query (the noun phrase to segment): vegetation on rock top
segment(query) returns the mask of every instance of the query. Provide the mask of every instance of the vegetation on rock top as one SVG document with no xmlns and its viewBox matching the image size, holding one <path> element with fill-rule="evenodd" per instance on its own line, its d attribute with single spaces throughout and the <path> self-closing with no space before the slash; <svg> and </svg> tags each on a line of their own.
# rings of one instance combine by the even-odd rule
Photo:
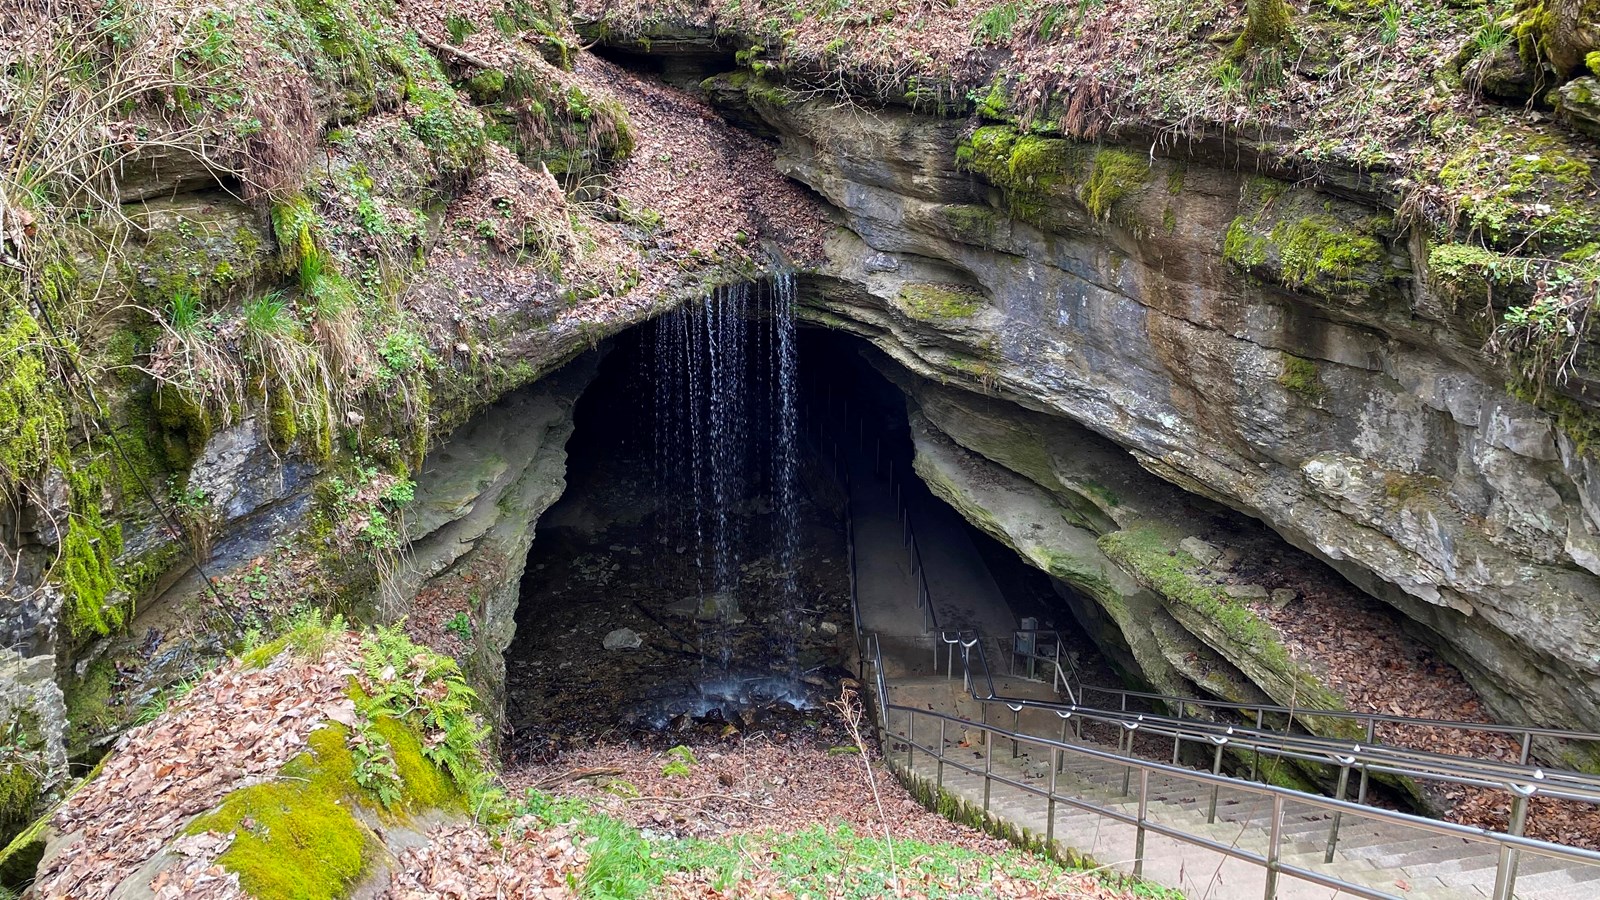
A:
<svg viewBox="0 0 1600 900">
<path fill-rule="evenodd" d="M 1419 226 L 1437 242 L 1476 245 L 1515 259 L 1497 275 L 1517 289 L 1498 293 L 1487 349 L 1532 389 L 1528 395 L 1553 411 L 1578 359 L 1600 284 L 1596 232 L 1600 227 L 1600 194 L 1593 143 L 1556 101 L 1555 87 L 1587 76 L 1587 61 L 1600 51 L 1600 25 L 1592 4 L 1442 2 L 1314 5 L 1301 10 L 1277 0 L 1175 4 L 1166 0 L 1077 6 L 1018 0 L 926 10 L 908 17 L 890 0 L 807 6 L 784 0 L 673 4 L 632 0 L 625 3 L 580 2 L 578 8 L 611 41 L 667 29 L 717 29 L 722 40 L 748 47 L 744 62 L 798 94 L 832 93 L 946 115 L 976 112 L 983 122 L 961 142 L 956 162 L 1002 189 L 1002 206 L 1013 216 L 1039 225 L 1051 210 L 1050 191 L 1068 184 L 1094 218 L 1115 218 L 1113 206 L 1142 175 L 1132 163 L 1146 154 L 1144 146 L 1092 173 L 1084 149 L 1067 141 L 1159 134 L 1154 153 L 1221 134 L 1249 159 L 1394 210 L 1401 227 Z M 1274 267 L 1290 287 L 1347 293 L 1373 273 L 1381 248 L 1343 221 L 1319 219 L 1276 235 L 1287 265 Z M 1263 255 L 1230 228 L 1232 256 Z"/>
</svg>

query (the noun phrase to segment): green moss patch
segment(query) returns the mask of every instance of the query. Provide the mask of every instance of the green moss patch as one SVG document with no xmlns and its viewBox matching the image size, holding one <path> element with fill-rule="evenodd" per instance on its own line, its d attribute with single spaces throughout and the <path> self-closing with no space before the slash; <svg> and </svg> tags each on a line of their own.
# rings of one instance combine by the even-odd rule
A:
<svg viewBox="0 0 1600 900">
<path fill-rule="evenodd" d="M 89 753 L 91 741 L 114 730 L 121 718 L 113 708 L 116 667 L 110 656 L 101 656 L 89 664 L 82 676 L 71 680 L 64 687 L 67 724 L 67 746 L 69 757 L 79 758 Z"/>
<path fill-rule="evenodd" d="M 68 600 L 66 622 L 73 637 L 80 639 L 93 635 L 104 635 L 121 628 L 131 612 L 116 561 L 124 549 L 120 526 L 106 521 L 101 509 L 104 493 L 102 482 L 103 465 L 65 464 L 72 514 L 67 532 L 62 542 L 60 559 L 51 571 L 51 576 L 64 587 Z"/>
<path fill-rule="evenodd" d="M 359 677 L 351 679 L 348 689 L 362 721 L 356 730 L 328 722 L 311 733 L 306 751 L 289 762 L 274 780 L 230 793 L 216 810 L 191 822 L 188 832 L 232 833 L 236 838 L 217 863 L 237 874 L 243 887 L 255 898 L 317 900 L 345 897 L 382 847 L 367 822 L 403 820 L 427 810 L 464 810 L 471 790 L 482 804 L 475 812 L 490 812 L 481 744 L 486 736 L 466 708 L 471 695 L 454 664 L 410 642 L 401 632 L 383 629 L 363 645 Z M 290 619 L 283 635 L 245 654 L 245 665 L 262 664 L 286 651 L 313 658 L 321 655 L 344 630 L 343 620 L 309 612 Z M 383 688 L 368 692 L 360 683 Z"/>
<path fill-rule="evenodd" d="M 1217 586 L 1192 573 L 1203 566 L 1185 551 L 1175 549 L 1176 543 L 1151 528 L 1134 528 L 1103 535 L 1097 542 L 1107 556 L 1165 597 L 1202 613 L 1255 653 L 1270 660 L 1276 668 L 1288 670 L 1296 667 L 1270 627 L 1253 613 L 1229 597 Z"/>
<path fill-rule="evenodd" d="M 1108 557 L 1165 598 L 1175 617 L 1248 675 L 1281 704 L 1292 701 L 1298 708 L 1344 710 L 1344 701 L 1290 656 L 1272 627 L 1242 603 L 1228 596 L 1219 586 L 1194 573 L 1203 566 L 1189 554 L 1177 549 L 1177 538 L 1147 525 L 1101 536 L 1097 544 Z M 1352 723 L 1332 720 L 1314 723 L 1317 733 L 1343 734 Z M 1186 612 L 1198 614 L 1202 627 Z"/>
<path fill-rule="evenodd" d="M 1291 189 L 1288 185 L 1271 179 L 1253 178 L 1245 185 L 1240 213 L 1230 224 L 1223 237 L 1222 256 L 1228 263 L 1290 288 L 1325 297 L 1357 300 L 1366 298 L 1400 277 L 1388 266 L 1383 234 L 1393 224 L 1387 216 L 1375 215 L 1308 190 Z"/>
<path fill-rule="evenodd" d="M 1317 366 L 1314 361 L 1302 357 L 1285 354 L 1284 367 L 1277 380 L 1279 385 L 1289 391 L 1307 398 L 1316 398 L 1322 394 L 1322 387 L 1319 379 Z"/>
<path fill-rule="evenodd" d="M 1121 201 L 1142 189 L 1152 170 L 1147 157 L 1120 149 L 1089 145 L 1062 138 L 1023 133 L 1008 125 L 982 126 L 957 146 L 957 166 L 977 173 L 1004 190 L 1010 215 L 1040 225 L 1052 201 L 1052 189 L 1069 187 L 1094 219 L 1110 218 Z"/>
<path fill-rule="evenodd" d="M 1092 216 L 1098 219 L 1108 218 L 1119 202 L 1141 188 L 1150 175 L 1151 167 L 1147 157 L 1117 149 L 1105 148 L 1095 154 L 1089 176 L 1082 190 L 1082 200 Z"/>
<path fill-rule="evenodd" d="M 1596 199 L 1595 175 L 1581 145 L 1530 128 L 1486 121 L 1473 132 L 1467 142 L 1439 171 L 1439 182 L 1458 202 L 1467 225 L 1494 243 L 1505 244 L 1526 236 L 1529 250 L 1537 246 L 1568 246 L 1589 242 L 1600 225 L 1600 203 Z"/>
<path fill-rule="evenodd" d="M 981 175 L 1005 192 L 1009 212 L 1018 218 L 1038 224 L 1048 206 L 1050 190 L 1067 179 L 1080 180 L 1087 164 L 1087 154 L 1075 143 L 1066 139 L 1024 134 L 1005 124 L 980 127 L 957 146 L 956 160 L 960 167 Z"/>
<path fill-rule="evenodd" d="M 381 716 L 373 720 L 373 729 L 388 743 L 402 787 L 402 801 L 407 808 L 414 810 L 459 808 L 463 801 L 463 791 L 453 780 L 425 755 L 423 744 L 416 731 L 394 716 Z"/>
<path fill-rule="evenodd" d="M 14 760 L 6 763 L 0 763 L 0 834 L 7 842 L 32 821 L 41 794 L 39 778 L 27 760 Z"/>
<path fill-rule="evenodd" d="M 341 726 L 326 726 L 312 733 L 307 751 L 286 764 L 280 779 L 236 791 L 228 796 L 218 810 L 194 821 L 187 832 L 234 833 L 234 842 L 216 861 L 239 876 L 241 886 L 258 900 L 333 900 L 344 896 L 366 868 L 378 845 L 375 836 L 355 817 L 350 804 L 359 802 L 360 788 L 355 784 L 355 760 L 346 742 L 348 731 Z"/>
<path fill-rule="evenodd" d="M 1476 311 L 1488 308 L 1492 300 L 1506 301 L 1526 298 L 1530 291 L 1529 281 L 1533 270 L 1531 260 L 1502 254 L 1472 243 L 1455 243 L 1431 244 L 1428 253 L 1428 268 L 1431 284 L 1436 293 L 1463 308 Z"/>
<path fill-rule="evenodd" d="M 0 358 L 6 362 L 0 369 L 0 492 L 40 471 L 55 449 L 63 443 L 67 427 L 66 411 L 59 393 L 60 383 L 52 372 L 43 349 L 47 341 L 43 330 L 22 302 L 22 287 L 16 274 L 10 270 L 0 271 Z"/>
<path fill-rule="evenodd" d="M 976 289 L 966 285 L 943 283 L 912 283 L 902 287 L 897 298 L 899 306 L 914 318 L 927 321 L 935 321 L 967 318 L 975 314 L 984 303 L 984 295 Z"/>
</svg>

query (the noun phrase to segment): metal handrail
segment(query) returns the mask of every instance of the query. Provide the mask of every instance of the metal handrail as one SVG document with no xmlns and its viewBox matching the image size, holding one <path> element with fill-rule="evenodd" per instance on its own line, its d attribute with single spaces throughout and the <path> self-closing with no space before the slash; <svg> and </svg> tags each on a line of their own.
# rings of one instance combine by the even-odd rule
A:
<svg viewBox="0 0 1600 900">
<path fill-rule="evenodd" d="M 1275 897 L 1276 875 L 1282 873 L 1363 896 L 1383 900 L 1396 896 L 1273 858 L 1287 800 L 1332 812 L 1333 829 L 1324 861 L 1333 861 L 1339 823 L 1346 813 L 1390 822 L 1433 833 L 1497 844 L 1500 849 L 1494 898 L 1508 900 L 1512 896 L 1520 854 L 1525 851 L 1587 865 L 1600 864 L 1600 853 L 1471 826 L 1459 825 L 1307 793 L 1144 760 L 1128 755 L 1041 737 L 948 715 L 879 701 L 886 733 L 891 711 L 906 712 L 906 719 L 907 771 L 912 771 L 912 754 L 916 748 L 937 758 L 936 788 L 942 790 L 944 765 L 985 777 L 984 810 L 987 814 L 992 780 L 1048 798 L 1046 844 L 1054 844 L 1055 804 L 1062 803 L 1138 827 L 1133 874 L 1142 875 L 1146 830 L 1151 831 L 1267 867 L 1266 898 Z M 1213 799 L 1209 820 L 1214 820 L 1217 791 L 1224 786 L 1274 797 L 1268 855 L 1251 853 L 1147 819 L 1149 774 L 1165 774 L 1186 781 L 1210 785 Z M 1064 753 L 1114 762 L 1128 768 L 1123 793 L 1130 789 L 1132 772 L 1139 771 L 1139 816 L 1056 793 L 1056 774 L 1064 769 Z M 1025 741 L 1051 750 L 1049 790 L 993 774 L 993 736 L 1012 740 L 1014 749 Z M 954 723 L 965 729 L 977 728 L 984 734 L 985 764 L 983 771 L 944 755 L 945 724 Z M 913 715 L 930 716 L 940 721 L 940 743 L 937 751 L 916 743 Z M 1515 794 L 1512 822 L 1519 831 L 1525 820 L 1529 792 Z M 894 764 L 892 748 L 885 746 L 886 757 Z M 881 656 L 874 659 L 877 670 L 882 671 Z M 880 691 L 886 691 L 881 676 L 877 682 Z"/>
<path fill-rule="evenodd" d="M 1071 687 L 1077 678 L 1076 665 L 1067 660 L 1073 671 L 1070 677 L 1062 667 L 1063 646 L 1058 633 L 1053 632 L 1024 629 L 1016 631 L 1017 639 L 1013 643 L 1011 652 L 1012 658 L 1021 657 L 1030 661 L 1029 678 L 1033 680 L 1033 662 L 1045 662 L 1053 669 L 1052 682 L 1052 689 L 1060 692 L 1064 691 L 1072 704 L 1080 703 L 1079 694 Z M 1039 634 L 1055 634 L 1055 655 L 1047 656 L 1039 653 L 1037 647 L 1037 638 Z M 1029 650 L 1017 650 L 1023 634 L 1034 634 Z"/>
<path fill-rule="evenodd" d="M 919 750 L 938 760 L 935 789 L 942 790 L 943 768 L 948 765 L 985 778 L 984 809 L 987 813 L 991 782 L 996 781 L 1048 800 L 1046 844 L 1054 844 L 1055 804 L 1062 803 L 1137 827 L 1134 875 L 1142 875 L 1146 832 L 1153 832 L 1260 865 L 1268 869 L 1265 898 L 1275 898 L 1278 875 L 1284 874 L 1377 900 L 1387 900 L 1398 896 L 1281 860 L 1280 836 L 1287 802 L 1332 812 L 1334 819 L 1349 814 L 1446 836 L 1496 845 L 1500 849 L 1495 897 L 1504 900 L 1511 896 L 1520 854 L 1525 852 L 1584 865 L 1600 865 L 1600 853 L 1471 826 L 1444 822 L 1297 791 L 1159 763 L 989 725 L 969 722 L 954 716 L 897 704 L 884 704 L 885 715 L 898 712 L 906 715 L 906 734 L 896 736 L 906 744 L 906 771 L 913 772 L 914 753 Z M 1148 784 L 1151 773 L 1217 789 L 1226 787 L 1268 797 L 1273 801 L 1268 853 L 1260 854 L 1198 836 L 1179 827 L 1148 820 Z M 1138 815 L 1056 792 L 1055 773 L 1061 769 L 1064 754 L 1112 762 L 1139 773 Z M 1050 786 L 1045 788 L 992 773 L 992 741 L 997 737 L 1049 749 L 1052 758 Z M 942 736 L 947 723 L 983 732 L 987 751 L 983 770 L 945 755 Z M 937 750 L 915 741 L 915 719 L 918 715 L 939 721 L 941 738 Z M 891 765 L 898 765 L 890 752 Z"/>
<path fill-rule="evenodd" d="M 1574 742 L 1600 742 L 1600 733 L 1575 731 L 1551 727 L 1424 718 L 1400 715 L 1346 710 L 1329 710 L 1312 707 L 1287 707 L 1270 704 L 1248 703 L 1175 696 L 1095 685 L 1084 684 L 1079 681 L 1080 694 L 1095 692 L 1114 696 L 1150 700 L 1169 705 L 1191 705 L 1220 710 L 1302 717 L 1309 715 L 1320 717 L 1409 726 L 1496 733 L 1526 737 L 1523 742 L 1525 763 L 1531 738 L 1544 737 Z M 1052 630 L 1031 630 L 1037 634 L 1058 634 Z"/>
<path fill-rule="evenodd" d="M 1148 732 L 1182 741 L 1214 744 L 1220 761 L 1221 747 L 1231 744 L 1250 752 L 1353 769 L 1363 773 L 1362 794 L 1365 798 L 1365 775 L 1370 772 L 1417 779 L 1514 791 L 1513 784 L 1538 785 L 1539 796 L 1600 804 L 1600 779 L 1585 773 L 1484 760 L 1392 747 L 1372 741 L 1352 742 L 1182 717 L 1004 696 L 993 693 L 993 680 L 989 677 L 990 696 L 971 695 L 980 702 L 1004 704 L 1015 711 L 1025 707 L 1049 710 L 1064 718 L 1072 717 L 1115 724 L 1129 731 L 1141 728 Z M 979 665 L 988 666 L 982 646 L 978 640 Z M 971 665 L 970 657 L 963 655 L 963 665 Z"/>
</svg>

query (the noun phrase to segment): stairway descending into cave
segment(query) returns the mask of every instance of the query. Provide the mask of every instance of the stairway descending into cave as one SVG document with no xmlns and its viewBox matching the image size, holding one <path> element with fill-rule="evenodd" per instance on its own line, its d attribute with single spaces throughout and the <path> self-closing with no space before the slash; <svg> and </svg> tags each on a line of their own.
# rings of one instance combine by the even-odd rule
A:
<svg viewBox="0 0 1600 900">
<path fill-rule="evenodd" d="M 1053 685 L 981 671 L 985 696 L 976 695 L 966 652 L 954 663 L 962 638 L 939 632 L 940 591 L 930 591 L 922 557 L 948 564 L 971 548 L 917 544 L 942 540 L 937 529 L 918 529 L 874 464 L 856 458 L 838 464 L 850 498 L 852 579 L 863 662 L 870 667 L 887 760 L 906 778 L 960 801 L 967 811 L 1035 841 L 1048 841 L 1061 855 L 1076 855 L 1180 889 L 1190 898 L 1327 898 L 1352 896 L 1425 900 L 1571 900 L 1600 897 L 1600 853 L 1585 861 L 1539 856 L 1532 841 L 1517 854 L 1515 882 L 1500 877 L 1504 847 L 1489 834 L 1241 780 L 1152 763 L 1114 746 L 1072 735 L 1061 723 Z M 1326 854 L 1336 814 L 1339 818 L 1337 849 Z M 990 600 L 968 597 L 964 609 L 982 609 Z M 969 631 L 968 648 L 982 646 L 983 638 Z M 1113 721 L 1120 712 L 1091 710 Z M 1010 723 L 990 724 L 1010 711 Z"/>
<path fill-rule="evenodd" d="M 890 763 L 915 779 L 960 800 L 974 815 L 985 814 L 1034 841 L 1051 837 L 1058 850 L 1131 873 L 1137 854 L 1137 826 L 1107 817 L 1108 811 L 1139 817 L 1139 777 L 1117 745 L 1067 736 L 1069 742 L 1100 754 L 1093 758 L 1064 752 L 1053 784 L 1056 796 L 1053 827 L 1044 793 L 1051 788 L 1049 749 L 1008 738 L 1005 731 L 1058 740 L 1037 722 L 998 729 L 982 723 L 996 704 L 972 697 L 959 681 L 941 675 L 896 678 L 886 682 L 890 725 L 885 746 Z M 1475 900 L 1494 897 L 1500 852 L 1495 845 L 1344 813 L 1332 862 L 1324 861 L 1333 818 L 1327 808 L 1287 801 L 1279 830 L 1279 859 L 1366 891 L 1343 890 L 1287 876 L 1277 879 L 1274 896 L 1288 900 L 1358 896 L 1383 896 L 1421 900 Z M 1255 783 L 1226 779 L 1218 789 L 1213 817 L 1211 789 L 1195 780 L 1152 772 L 1147 783 L 1145 822 L 1266 857 L 1271 840 L 1272 798 Z M 1140 874 L 1194 898 L 1253 898 L 1266 896 L 1267 868 L 1257 863 L 1229 857 L 1209 848 L 1147 831 Z M 1600 868 L 1523 854 L 1512 896 L 1532 900 L 1590 900 L 1600 896 Z M 936 711 L 949 710 L 941 733 L 933 716 L 919 717 L 912 737 L 896 708 Z M 1048 685 L 1016 679 L 1005 690 L 1049 689 Z M 1099 809 L 1074 808 L 1072 799 Z"/>
</svg>

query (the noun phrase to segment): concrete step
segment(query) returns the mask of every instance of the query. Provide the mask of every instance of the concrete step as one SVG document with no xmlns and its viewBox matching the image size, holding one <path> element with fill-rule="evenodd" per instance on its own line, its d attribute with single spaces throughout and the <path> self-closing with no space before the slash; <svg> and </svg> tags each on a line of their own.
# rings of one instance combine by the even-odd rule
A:
<svg viewBox="0 0 1600 900">
<path fill-rule="evenodd" d="M 1550 858 L 1526 859 L 1519 863 L 1515 889 L 1515 896 L 1544 896 L 1545 892 L 1557 891 L 1577 887 L 1587 890 L 1590 897 L 1600 897 L 1600 866 L 1577 866 Z"/>
</svg>

